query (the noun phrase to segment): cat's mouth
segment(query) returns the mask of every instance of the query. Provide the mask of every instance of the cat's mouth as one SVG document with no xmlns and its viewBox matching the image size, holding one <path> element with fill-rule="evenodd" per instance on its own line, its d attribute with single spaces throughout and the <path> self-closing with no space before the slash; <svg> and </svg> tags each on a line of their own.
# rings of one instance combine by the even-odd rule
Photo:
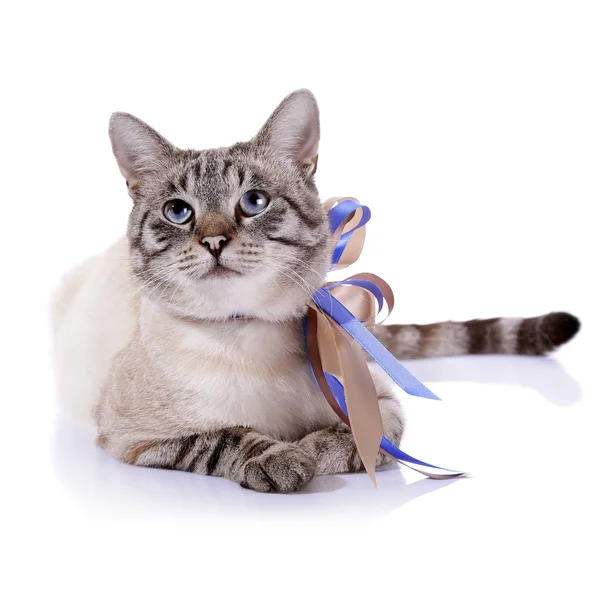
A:
<svg viewBox="0 0 600 600">
<path fill-rule="evenodd" d="M 219 263 L 216 263 L 213 268 L 213 269 L 206 273 L 204 277 L 224 278 L 229 277 L 236 276 L 242 274 L 240 272 L 225 266 Z"/>
</svg>

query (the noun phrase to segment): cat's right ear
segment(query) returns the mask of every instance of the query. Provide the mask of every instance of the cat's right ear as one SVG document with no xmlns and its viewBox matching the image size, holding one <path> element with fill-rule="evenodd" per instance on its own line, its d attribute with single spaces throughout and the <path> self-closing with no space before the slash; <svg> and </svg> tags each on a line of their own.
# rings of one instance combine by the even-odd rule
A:
<svg viewBox="0 0 600 600">
<path fill-rule="evenodd" d="M 175 147 L 148 125 L 139 119 L 128 113 L 116 112 L 110 117 L 109 133 L 113 151 L 120 170 L 126 181 L 130 192 L 134 191 L 143 180 L 146 175 L 156 170 L 166 163 L 169 157 L 173 154 Z"/>
</svg>

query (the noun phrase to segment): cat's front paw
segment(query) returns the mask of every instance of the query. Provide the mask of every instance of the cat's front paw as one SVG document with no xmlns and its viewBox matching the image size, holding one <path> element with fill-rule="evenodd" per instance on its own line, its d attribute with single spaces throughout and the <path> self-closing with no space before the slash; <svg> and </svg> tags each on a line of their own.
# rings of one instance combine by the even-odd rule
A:
<svg viewBox="0 0 600 600">
<path fill-rule="evenodd" d="M 316 470 L 315 460 L 304 450 L 296 444 L 282 442 L 277 444 L 260 456 L 249 460 L 244 467 L 244 476 L 241 485 L 246 488 L 261 492 L 272 492 L 285 493 L 296 492 L 304 488 L 314 477 Z"/>
</svg>

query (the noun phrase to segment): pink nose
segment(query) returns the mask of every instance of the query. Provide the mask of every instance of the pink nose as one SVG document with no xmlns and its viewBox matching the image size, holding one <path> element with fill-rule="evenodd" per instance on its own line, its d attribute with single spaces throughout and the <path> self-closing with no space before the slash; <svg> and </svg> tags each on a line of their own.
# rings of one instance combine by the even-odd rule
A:
<svg viewBox="0 0 600 600">
<path fill-rule="evenodd" d="M 223 248 L 226 244 L 228 240 L 224 235 L 220 235 L 218 236 L 213 236 L 203 237 L 201 240 L 202 245 L 206 247 L 211 254 L 216 258 L 218 258 Z"/>
</svg>

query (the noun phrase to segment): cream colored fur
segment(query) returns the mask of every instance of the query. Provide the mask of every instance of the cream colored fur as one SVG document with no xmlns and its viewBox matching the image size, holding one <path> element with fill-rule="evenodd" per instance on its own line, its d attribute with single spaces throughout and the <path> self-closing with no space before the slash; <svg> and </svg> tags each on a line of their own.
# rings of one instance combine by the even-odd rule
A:
<svg viewBox="0 0 600 600">
<path fill-rule="evenodd" d="M 130 343 L 129 360 L 140 360 L 135 366 L 139 380 L 149 382 L 149 390 L 137 390 L 138 401 L 143 404 L 163 378 L 172 388 L 164 396 L 153 400 L 157 413 L 151 429 L 157 428 L 163 412 L 172 436 L 174 418 L 180 428 L 197 429 L 199 422 L 208 429 L 230 426 L 246 425 L 278 438 L 291 439 L 318 428 L 336 423 L 337 419 L 317 389 L 308 369 L 299 321 L 280 323 L 251 320 L 195 323 L 173 316 L 151 301 L 140 297 L 130 279 L 127 243 L 123 238 L 103 254 L 88 261 L 68 275 L 59 293 L 54 312 L 55 354 L 60 398 L 71 412 L 89 423 L 109 374 L 114 357 Z M 112 396 L 114 400 L 136 405 L 136 397 L 128 394 Z M 131 353 L 133 338 L 139 351 Z M 125 412 L 133 408 L 122 406 Z"/>
<path fill-rule="evenodd" d="M 72 415 L 89 424 L 93 423 L 92 415 L 93 407 L 98 403 L 101 389 L 107 378 L 114 356 L 130 342 L 137 323 L 139 296 L 130 278 L 127 240 L 122 238 L 101 255 L 89 259 L 67 274 L 55 298 L 52 314 L 55 339 L 54 356 L 58 397 L 62 405 Z"/>
</svg>

